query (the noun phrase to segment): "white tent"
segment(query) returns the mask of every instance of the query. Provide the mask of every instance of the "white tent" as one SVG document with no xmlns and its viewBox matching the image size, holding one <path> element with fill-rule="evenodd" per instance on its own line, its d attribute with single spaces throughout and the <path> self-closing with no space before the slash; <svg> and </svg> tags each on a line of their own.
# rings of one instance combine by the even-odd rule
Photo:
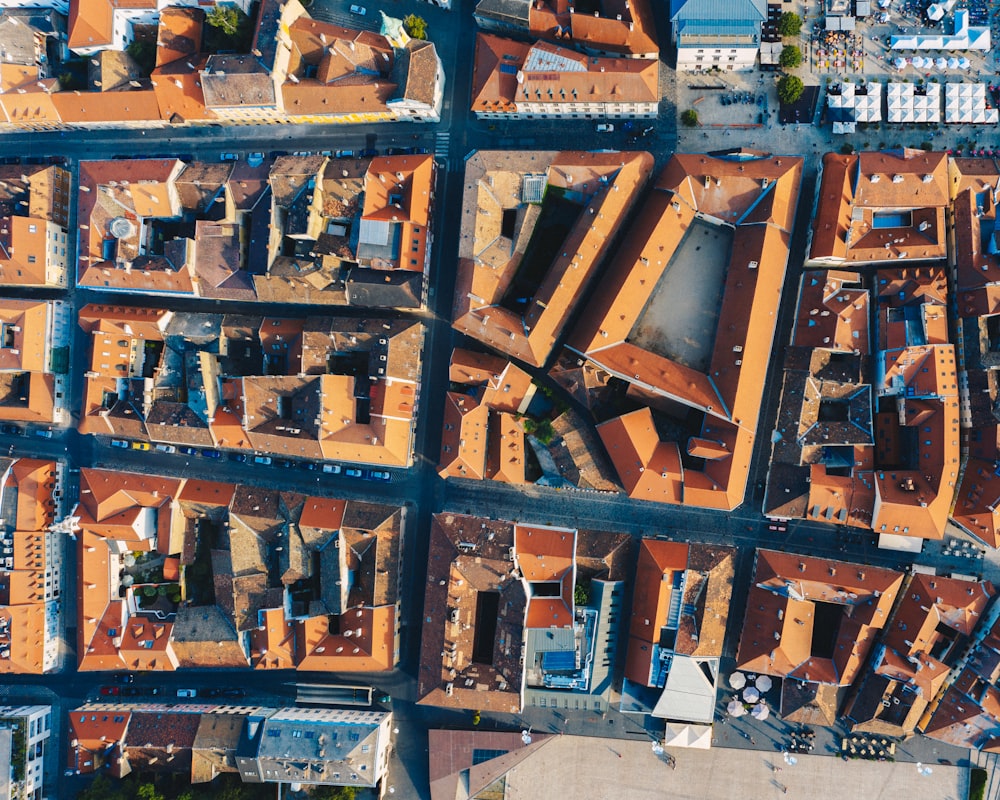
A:
<svg viewBox="0 0 1000 800">
<path fill-rule="evenodd" d="M 925 68 L 927 60 L 923 57 L 918 55 L 911 58 L 911 63 L 914 68 L 921 69 Z"/>
<path fill-rule="evenodd" d="M 954 70 L 959 68 L 959 60 L 955 57 L 951 57 L 947 59 L 947 65 L 948 69 Z"/>
<path fill-rule="evenodd" d="M 754 706 L 751 711 L 751 715 L 755 718 L 762 721 L 767 719 L 770 713 L 769 709 L 765 703 L 762 702 L 755 705 Z"/>
<path fill-rule="evenodd" d="M 749 703 L 756 703 L 760 698 L 760 692 L 755 687 L 751 686 L 745 689 L 743 693 L 744 700 L 745 700 Z"/>
<path fill-rule="evenodd" d="M 711 749 L 712 737 L 712 727 L 708 725 L 686 725 L 668 722 L 665 729 L 663 747 L 678 747 L 702 749 Z"/>
<path fill-rule="evenodd" d="M 727 706 L 727 713 L 731 716 L 736 718 L 744 716 L 746 713 L 743 703 L 738 700 L 732 700 Z"/>
<path fill-rule="evenodd" d="M 745 687 L 747 683 L 747 679 L 744 673 L 736 671 L 730 675 L 728 681 L 730 686 L 735 690 L 739 690 Z"/>
<path fill-rule="evenodd" d="M 902 70 L 907 66 L 908 62 L 906 58 L 896 57 L 893 61 L 894 66 L 898 69 Z"/>
<path fill-rule="evenodd" d="M 943 57 L 937 57 L 934 61 L 934 66 L 940 70 L 944 70 L 947 66 L 947 60 Z"/>
</svg>

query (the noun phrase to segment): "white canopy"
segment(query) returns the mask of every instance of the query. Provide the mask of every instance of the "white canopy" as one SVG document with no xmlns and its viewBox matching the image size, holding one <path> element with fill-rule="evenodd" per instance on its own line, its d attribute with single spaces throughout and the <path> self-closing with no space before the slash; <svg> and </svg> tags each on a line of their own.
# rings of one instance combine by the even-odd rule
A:
<svg viewBox="0 0 1000 800">
<path fill-rule="evenodd" d="M 745 715 L 746 711 L 742 703 L 738 700 L 732 700 L 727 706 L 727 713 L 731 716 L 737 718 Z"/>
<path fill-rule="evenodd" d="M 708 725 L 687 725 L 667 722 L 663 742 L 663 747 L 678 747 L 702 749 L 710 749 L 712 741 L 712 727 Z"/>
<path fill-rule="evenodd" d="M 769 716 L 769 710 L 766 704 L 762 703 L 758 703 L 752 708 L 751 715 L 755 718 L 762 721 L 767 719 Z"/>
<path fill-rule="evenodd" d="M 745 674 L 737 671 L 732 673 L 729 677 L 728 681 L 730 686 L 735 690 L 739 690 L 746 686 L 747 682 Z"/>
<path fill-rule="evenodd" d="M 755 687 L 751 686 L 745 689 L 743 693 L 744 699 L 749 703 L 753 703 L 757 702 L 760 698 L 760 693 Z"/>
</svg>

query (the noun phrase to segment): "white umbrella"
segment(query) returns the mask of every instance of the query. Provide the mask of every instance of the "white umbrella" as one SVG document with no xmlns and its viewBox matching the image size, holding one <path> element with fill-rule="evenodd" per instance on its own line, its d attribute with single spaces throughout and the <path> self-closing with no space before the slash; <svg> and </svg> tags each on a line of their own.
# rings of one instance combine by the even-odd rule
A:
<svg viewBox="0 0 1000 800">
<path fill-rule="evenodd" d="M 769 691 L 772 687 L 772 680 L 770 676 L 766 675 L 759 675 L 755 681 L 755 685 L 758 690 L 763 693 Z"/>
<path fill-rule="evenodd" d="M 738 700 L 732 700 L 727 707 L 727 712 L 730 716 L 738 718 L 746 714 L 746 711 L 742 703 Z"/>
<path fill-rule="evenodd" d="M 729 678 L 729 683 L 732 688 L 736 690 L 739 690 L 746 686 L 747 680 L 745 675 L 741 672 L 733 672 Z"/>
<path fill-rule="evenodd" d="M 745 688 L 743 693 L 743 697 L 747 702 L 752 703 L 757 702 L 760 698 L 760 693 L 757 689 L 752 686 Z"/>
<path fill-rule="evenodd" d="M 767 719 L 769 716 L 769 710 L 765 703 L 757 703 L 753 708 L 751 712 L 752 716 L 757 719 L 762 721 Z"/>
<path fill-rule="evenodd" d="M 944 57 L 939 57 L 934 60 L 934 64 L 937 69 L 942 70 L 947 67 L 947 61 Z"/>
<path fill-rule="evenodd" d="M 915 56 L 911 58 L 911 63 L 914 68 L 921 69 L 925 67 L 925 59 L 921 56 Z"/>
<path fill-rule="evenodd" d="M 898 69 L 904 69 L 908 63 L 906 59 L 901 57 L 898 57 L 893 60 L 894 66 Z"/>
<path fill-rule="evenodd" d="M 958 59 L 954 57 L 950 57 L 947 61 L 947 65 L 949 69 L 956 69 L 959 67 L 959 63 Z"/>
<path fill-rule="evenodd" d="M 971 63 L 967 57 L 961 56 L 958 60 L 958 65 L 960 69 L 965 70 L 970 68 Z"/>
</svg>

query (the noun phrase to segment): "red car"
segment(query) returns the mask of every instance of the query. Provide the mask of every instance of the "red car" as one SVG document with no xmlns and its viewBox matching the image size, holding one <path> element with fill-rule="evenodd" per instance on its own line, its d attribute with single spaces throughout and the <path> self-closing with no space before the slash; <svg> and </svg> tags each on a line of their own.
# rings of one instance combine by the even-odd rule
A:
<svg viewBox="0 0 1000 800">
<path fill-rule="evenodd" d="M 100 688 L 100 694 L 107 696 L 109 695 L 116 696 L 120 694 L 120 687 L 116 686 L 104 686 Z"/>
</svg>

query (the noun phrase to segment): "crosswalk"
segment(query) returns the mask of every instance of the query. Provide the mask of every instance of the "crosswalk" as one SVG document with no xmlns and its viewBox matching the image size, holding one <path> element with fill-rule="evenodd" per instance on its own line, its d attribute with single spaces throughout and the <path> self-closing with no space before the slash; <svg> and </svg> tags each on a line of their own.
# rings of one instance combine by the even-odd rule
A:
<svg viewBox="0 0 1000 800">
<path fill-rule="evenodd" d="M 448 132 L 437 132 L 435 136 L 434 154 L 435 158 L 439 159 L 447 163 L 450 152 L 450 136 Z"/>
</svg>

